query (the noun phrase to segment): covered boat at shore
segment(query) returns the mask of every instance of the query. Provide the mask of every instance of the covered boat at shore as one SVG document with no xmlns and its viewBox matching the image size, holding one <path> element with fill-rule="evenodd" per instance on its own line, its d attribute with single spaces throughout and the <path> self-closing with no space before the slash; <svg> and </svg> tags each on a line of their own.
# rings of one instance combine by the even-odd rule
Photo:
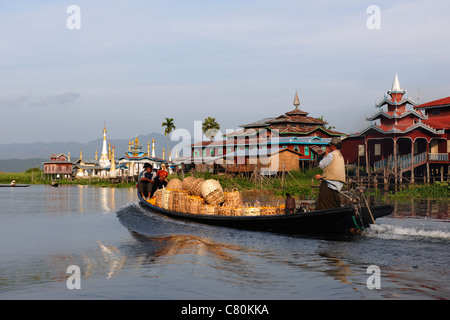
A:
<svg viewBox="0 0 450 320">
<path fill-rule="evenodd" d="M 369 207 L 361 207 L 355 204 L 332 209 L 306 212 L 297 212 L 289 214 L 257 215 L 250 216 L 246 215 L 236 216 L 212 214 L 195 214 L 184 212 L 180 212 L 159 207 L 144 199 L 138 191 L 137 194 L 142 207 L 152 212 L 176 219 L 210 225 L 240 229 L 274 232 L 289 234 L 325 234 L 329 235 L 336 234 L 360 234 L 365 228 L 369 228 L 371 224 L 375 223 L 376 219 L 390 214 L 393 210 L 392 205 L 384 205 Z"/>
</svg>

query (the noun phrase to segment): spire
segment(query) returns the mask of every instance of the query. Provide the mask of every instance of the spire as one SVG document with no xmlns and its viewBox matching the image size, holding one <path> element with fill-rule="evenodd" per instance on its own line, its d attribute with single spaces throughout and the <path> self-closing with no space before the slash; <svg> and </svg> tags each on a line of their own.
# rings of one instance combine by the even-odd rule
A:
<svg viewBox="0 0 450 320">
<path fill-rule="evenodd" d="M 296 90 L 294 101 L 293 103 L 296 109 L 298 109 L 298 107 L 300 104 L 297 91 Z"/>
<path fill-rule="evenodd" d="M 148 140 L 147 147 L 147 156 L 151 155 L 150 154 L 150 143 Z"/>
<path fill-rule="evenodd" d="M 98 160 L 98 153 L 96 148 L 95 155 L 95 160 Z"/>
<path fill-rule="evenodd" d="M 397 73 L 396 72 L 395 76 L 391 91 L 402 91 L 401 87 L 399 82 Z"/>
<path fill-rule="evenodd" d="M 103 140 L 102 151 L 99 162 L 102 167 L 105 167 L 109 165 L 110 164 L 109 157 L 110 159 L 110 154 L 108 154 L 107 144 L 106 135 L 107 132 L 106 127 L 106 121 L 104 126 L 103 133 Z"/>
<path fill-rule="evenodd" d="M 152 142 L 152 152 L 151 157 L 155 158 L 156 157 L 155 152 L 155 140 L 153 137 Z"/>
<path fill-rule="evenodd" d="M 393 101 L 397 101 L 397 102 L 401 100 L 403 95 L 406 93 L 406 90 L 402 89 L 399 82 L 397 73 L 396 72 L 395 76 L 391 90 L 388 90 L 387 93 L 391 96 L 392 100 Z"/>
</svg>

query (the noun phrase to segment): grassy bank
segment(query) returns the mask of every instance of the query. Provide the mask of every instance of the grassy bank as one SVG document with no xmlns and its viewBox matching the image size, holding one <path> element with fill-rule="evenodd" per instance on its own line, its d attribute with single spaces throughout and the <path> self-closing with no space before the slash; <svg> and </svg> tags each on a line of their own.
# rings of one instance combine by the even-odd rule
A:
<svg viewBox="0 0 450 320">
<path fill-rule="evenodd" d="M 208 172 L 204 173 L 199 173 L 195 175 L 198 178 L 211 179 L 215 179 L 219 181 L 224 189 L 231 189 L 235 188 L 241 191 L 246 190 L 262 191 L 274 193 L 276 195 L 283 195 L 287 193 L 298 196 L 313 196 L 316 190 L 310 187 L 311 181 L 315 174 L 321 173 L 321 170 L 309 170 L 302 172 L 298 171 L 275 177 L 252 177 L 225 175 L 213 175 Z M 25 172 L 19 173 L 0 173 L 0 183 L 4 183 L 9 184 L 13 179 L 18 184 L 50 184 L 51 180 L 47 177 L 45 177 L 42 171 L 35 169 L 30 169 Z M 135 186 L 135 182 L 125 183 L 112 183 L 108 179 L 94 178 L 84 178 L 82 179 L 62 179 L 58 181 L 62 185 L 92 185 L 102 187 L 131 187 Z M 175 178 L 182 179 L 180 175 L 169 175 L 169 179 Z M 186 174 L 185 177 L 190 176 L 190 174 Z M 318 185 L 317 180 L 314 184 Z"/>
<path fill-rule="evenodd" d="M 256 177 L 237 176 L 229 175 L 213 175 L 208 172 L 195 174 L 197 178 L 210 179 L 215 179 L 219 181 L 223 189 L 231 189 L 235 188 L 240 191 L 246 190 L 251 191 L 260 191 L 269 192 L 278 195 L 284 195 L 287 193 L 297 196 L 314 196 L 319 189 L 311 188 L 311 182 L 315 175 L 323 171 L 319 169 L 312 169 L 314 170 L 300 171 L 295 171 L 274 177 L 264 177 L 260 176 Z M 175 176 L 170 176 L 172 177 L 181 179 L 181 177 Z M 318 186 L 318 182 L 316 180 L 314 184 Z"/>
<path fill-rule="evenodd" d="M 448 199 L 450 195 L 450 188 L 448 182 L 435 182 L 434 184 L 428 185 L 412 185 L 402 190 L 394 192 L 389 192 L 385 197 L 394 198 L 407 198 L 426 199 L 424 198 L 433 199 Z"/>
<path fill-rule="evenodd" d="M 12 180 L 15 180 L 16 184 L 50 184 L 52 180 L 45 176 L 44 177 L 43 171 L 34 168 L 20 173 L 8 173 L 0 172 L 0 183 L 5 184 L 10 184 Z M 113 183 L 107 179 L 95 178 L 85 178 L 81 179 L 58 179 L 59 184 L 64 185 L 90 185 L 102 187 L 110 187 L 123 188 L 136 186 L 134 182 L 126 183 Z"/>
</svg>

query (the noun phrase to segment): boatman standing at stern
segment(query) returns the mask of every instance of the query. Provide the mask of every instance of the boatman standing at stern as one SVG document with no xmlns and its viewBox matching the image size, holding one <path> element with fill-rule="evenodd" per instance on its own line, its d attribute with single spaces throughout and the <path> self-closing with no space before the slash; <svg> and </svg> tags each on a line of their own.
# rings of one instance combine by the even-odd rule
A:
<svg viewBox="0 0 450 320">
<path fill-rule="evenodd" d="M 314 177 L 318 180 L 322 180 L 320 186 L 316 210 L 322 210 L 339 207 L 341 206 L 340 194 L 339 194 L 345 182 L 345 163 L 342 155 L 340 151 L 342 144 L 341 138 L 332 138 L 329 147 L 327 147 L 324 158 L 319 163 L 319 167 L 324 170 L 322 175 L 318 174 Z"/>
</svg>

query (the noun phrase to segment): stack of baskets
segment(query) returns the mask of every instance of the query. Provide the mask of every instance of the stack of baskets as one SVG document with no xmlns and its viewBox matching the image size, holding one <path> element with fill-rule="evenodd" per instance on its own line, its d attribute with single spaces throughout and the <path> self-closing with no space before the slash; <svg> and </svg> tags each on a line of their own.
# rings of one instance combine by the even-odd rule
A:
<svg viewBox="0 0 450 320">
<path fill-rule="evenodd" d="M 151 203 L 159 207 L 170 210 L 180 212 L 185 212 L 193 214 L 219 215 L 228 216 L 250 216 L 267 215 L 284 214 L 284 205 L 271 205 L 267 204 L 263 205 L 247 203 L 244 204 L 242 195 L 237 189 L 227 190 L 224 192 L 219 182 L 213 179 L 206 180 L 201 178 L 188 177 L 182 180 L 176 179 L 171 179 L 166 187 L 156 191 L 154 199 L 151 199 Z"/>
</svg>

